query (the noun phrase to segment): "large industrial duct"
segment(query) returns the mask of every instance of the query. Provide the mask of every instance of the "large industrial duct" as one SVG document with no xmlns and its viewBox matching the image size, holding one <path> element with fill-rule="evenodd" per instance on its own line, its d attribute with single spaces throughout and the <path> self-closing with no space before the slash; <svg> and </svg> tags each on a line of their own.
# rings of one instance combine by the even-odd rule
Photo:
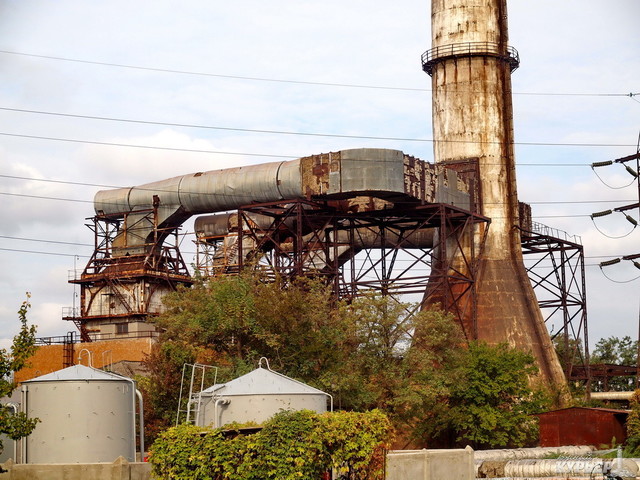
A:
<svg viewBox="0 0 640 480">
<path fill-rule="evenodd" d="M 253 216 L 252 224 L 262 220 L 247 210 L 272 205 L 298 205 L 305 210 L 315 205 L 346 215 L 403 209 L 445 203 L 467 211 L 471 205 L 467 182 L 453 170 L 424 162 L 397 150 L 381 149 L 354 149 L 309 156 L 292 160 L 189 174 L 134 187 L 99 191 L 95 197 L 94 229 L 96 249 L 80 277 L 72 281 L 81 285 L 81 309 L 66 318 L 76 323 L 84 340 L 131 333 L 146 334 L 154 330 L 147 320 L 165 310 L 161 299 L 180 284 L 189 285 L 192 281 L 176 244 L 164 241 L 176 235 L 177 230 L 190 216 L 243 210 L 243 215 Z M 356 233 L 362 240 L 353 245 L 337 245 L 332 250 L 313 247 L 298 267 L 323 272 L 354 256 L 360 248 L 384 247 L 386 242 L 368 236 L 365 228 Z M 257 245 L 265 238 L 245 238 L 240 245 L 226 227 L 222 232 L 227 249 L 222 249 L 227 256 L 223 261 L 253 249 L 268 253 L 270 247 L 286 253 L 294 246 L 290 238 L 268 239 L 265 245 Z M 305 226 L 303 230 L 296 229 L 296 240 L 303 241 L 318 225 Z M 424 244 L 430 241 L 430 232 L 420 233 L 412 240 Z M 396 234 L 390 230 L 387 236 L 392 240 Z M 323 240 L 313 239 L 313 245 L 321 244 Z M 292 227 L 297 221 L 287 218 Z M 220 262 L 215 254 L 211 261 Z M 333 239 L 334 244 L 343 239 Z"/>
<path fill-rule="evenodd" d="M 193 215 L 234 210 L 244 205 L 288 199 L 316 198 L 342 200 L 362 196 L 378 197 L 392 203 L 397 200 L 425 203 L 443 201 L 468 209 L 469 197 L 454 171 L 442 169 L 443 175 L 436 175 L 436 167 L 397 150 L 383 149 L 353 149 L 306 157 L 294 160 L 194 173 L 134 187 L 100 191 L 95 195 L 94 206 L 97 214 L 107 219 L 124 219 L 114 243 L 114 257 L 140 252 L 140 247 L 152 244 L 152 236 L 163 230 L 178 226 Z M 143 212 L 157 207 L 156 225 L 140 220 Z"/>
<path fill-rule="evenodd" d="M 339 230 L 331 235 L 331 241 L 343 244 L 349 243 L 356 249 L 382 248 L 396 245 L 403 234 L 398 229 L 387 229 L 391 237 L 383 238 L 369 227 L 355 227 L 355 235 L 351 239 L 348 230 Z M 221 237 L 239 229 L 239 222 L 237 213 L 220 213 L 216 214 L 197 217 L 194 226 L 196 235 L 201 238 L 214 237 Z M 410 245 L 417 248 L 429 248 L 433 246 L 433 239 L 434 233 L 432 228 L 426 228 L 412 233 Z M 261 226 L 268 227 L 273 220 L 269 217 L 258 215 L 250 215 L 251 221 Z"/>
</svg>

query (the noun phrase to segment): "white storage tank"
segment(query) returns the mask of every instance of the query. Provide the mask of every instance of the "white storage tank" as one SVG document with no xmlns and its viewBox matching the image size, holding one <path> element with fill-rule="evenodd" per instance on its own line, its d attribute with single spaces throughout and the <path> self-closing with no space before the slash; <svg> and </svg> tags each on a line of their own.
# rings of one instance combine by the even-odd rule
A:
<svg viewBox="0 0 640 480">
<path fill-rule="evenodd" d="M 26 438 L 24 463 L 83 463 L 112 462 L 121 455 L 131 462 L 136 461 L 135 412 L 136 389 L 134 380 L 82 365 L 75 365 L 22 383 L 23 398 L 22 403 L 23 410 L 29 417 L 41 419 L 33 433 Z"/>
<path fill-rule="evenodd" d="M 328 404 L 332 407 L 332 399 L 329 394 L 266 368 L 260 367 L 245 375 L 224 384 L 213 385 L 195 396 L 194 401 L 200 403 L 196 410 L 196 424 L 202 426 L 210 425 L 217 428 L 232 422 L 253 422 L 261 424 L 282 410 L 310 410 L 320 413 L 326 412 Z"/>
</svg>

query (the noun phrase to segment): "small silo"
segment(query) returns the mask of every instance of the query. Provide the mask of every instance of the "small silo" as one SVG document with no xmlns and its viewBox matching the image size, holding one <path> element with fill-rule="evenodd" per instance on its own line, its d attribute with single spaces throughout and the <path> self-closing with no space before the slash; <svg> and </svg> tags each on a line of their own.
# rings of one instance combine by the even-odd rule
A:
<svg viewBox="0 0 640 480">
<path fill-rule="evenodd" d="M 328 403 L 332 407 L 332 398 L 329 394 L 271 370 L 272 369 L 259 367 L 251 372 L 224 384 L 213 385 L 195 396 L 195 403 L 199 402 L 196 418 L 196 424 L 202 426 L 208 425 L 218 427 L 234 422 L 244 423 L 248 422 L 263 423 L 281 410 L 311 410 L 320 413 L 326 412 Z"/>
<path fill-rule="evenodd" d="M 41 419 L 33 433 L 24 439 L 24 463 L 85 463 L 112 462 L 121 455 L 131 462 L 135 461 L 136 447 L 135 409 L 136 393 L 135 382 L 128 378 L 82 365 L 75 365 L 22 383 L 22 409 L 29 417 Z"/>
</svg>

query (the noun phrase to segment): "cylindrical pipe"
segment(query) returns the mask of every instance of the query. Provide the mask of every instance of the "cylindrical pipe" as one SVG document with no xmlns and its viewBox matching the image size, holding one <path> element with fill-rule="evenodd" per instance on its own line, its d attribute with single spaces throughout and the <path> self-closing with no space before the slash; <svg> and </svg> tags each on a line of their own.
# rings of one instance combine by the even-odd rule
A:
<svg viewBox="0 0 640 480">
<path fill-rule="evenodd" d="M 152 206 L 154 195 L 159 198 L 162 206 L 180 206 L 190 215 L 234 209 L 241 205 L 257 202 L 273 201 L 285 198 L 297 198 L 302 196 L 300 169 L 300 159 L 284 162 L 276 162 L 197 173 L 180 176 L 135 187 L 99 191 L 94 198 L 94 207 L 97 213 L 112 215 Z"/>
<path fill-rule="evenodd" d="M 626 472 L 629 475 L 618 475 L 625 478 L 629 476 L 633 478 L 638 471 L 638 467 L 634 460 L 624 459 L 620 461 L 616 459 L 586 458 L 579 459 L 548 459 L 526 460 L 516 460 L 507 462 L 504 467 L 504 473 L 505 477 L 533 477 L 568 476 L 584 475 L 586 476 L 602 474 L 609 471 L 620 473 Z"/>
<path fill-rule="evenodd" d="M 218 406 L 221 405 L 228 405 L 230 404 L 230 400 L 225 398 L 219 398 L 215 400 L 214 405 L 214 428 L 220 428 L 221 426 L 221 421 L 219 417 L 220 414 L 218 412 Z"/>
<path fill-rule="evenodd" d="M 354 229 L 356 233 L 351 240 L 348 230 L 333 230 L 331 240 L 338 243 L 351 244 L 356 248 L 379 248 L 392 246 L 404 240 L 404 248 L 427 248 L 433 246 L 433 238 L 434 232 L 432 228 L 427 228 L 414 232 L 408 238 L 405 233 L 397 229 L 387 229 L 385 237 L 381 236 L 377 231 L 369 226 Z M 196 219 L 194 227 L 197 235 L 202 238 L 228 235 L 231 231 L 239 228 L 237 213 L 221 213 L 211 215 L 201 216 Z M 269 228 L 274 220 L 264 215 L 252 215 L 250 220 L 255 222 L 262 228 Z"/>
<path fill-rule="evenodd" d="M 591 399 L 596 400 L 616 400 L 621 401 L 630 400 L 634 393 L 633 391 L 609 391 L 607 392 L 590 392 Z"/>
<path fill-rule="evenodd" d="M 26 415 L 28 415 L 28 386 L 22 383 L 21 390 L 21 406 L 22 412 Z M 20 462 L 15 462 L 27 464 L 27 439 L 23 437 L 20 441 L 21 445 L 21 457 Z"/>
<path fill-rule="evenodd" d="M 589 446 L 562 446 L 558 447 L 541 447 L 510 449 L 503 449 L 481 450 L 474 451 L 474 459 L 477 461 L 494 461 L 505 460 L 528 459 L 539 459 L 554 454 L 558 454 L 570 457 L 583 456 L 589 455 L 593 452 L 593 448 Z"/>
<path fill-rule="evenodd" d="M 140 391 L 137 388 L 135 391 L 138 398 L 138 408 L 139 414 L 138 418 L 139 422 L 139 432 L 140 454 L 140 461 L 144 461 L 145 450 L 144 427 L 144 408 L 143 397 Z"/>
</svg>

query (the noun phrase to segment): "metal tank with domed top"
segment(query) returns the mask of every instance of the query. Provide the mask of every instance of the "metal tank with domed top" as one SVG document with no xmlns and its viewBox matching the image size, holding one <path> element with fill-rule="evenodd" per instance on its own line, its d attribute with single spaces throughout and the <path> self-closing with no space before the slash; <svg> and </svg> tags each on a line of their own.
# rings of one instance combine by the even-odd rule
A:
<svg viewBox="0 0 640 480">
<path fill-rule="evenodd" d="M 22 382 L 22 411 L 32 418 L 39 418 L 40 422 L 32 434 L 22 440 L 22 454 L 23 463 L 35 464 L 50 463 L 85 463 L 112 462 L 121 456 L 130 462 L 136 461 L 136 384 L 132 379 L 83 365 L 76 365 Z M 143 435 L 140 427 L 141 448 L 144 449 Z M 142 411 L 141 401 L 137 407 Z"/>
</svg>

